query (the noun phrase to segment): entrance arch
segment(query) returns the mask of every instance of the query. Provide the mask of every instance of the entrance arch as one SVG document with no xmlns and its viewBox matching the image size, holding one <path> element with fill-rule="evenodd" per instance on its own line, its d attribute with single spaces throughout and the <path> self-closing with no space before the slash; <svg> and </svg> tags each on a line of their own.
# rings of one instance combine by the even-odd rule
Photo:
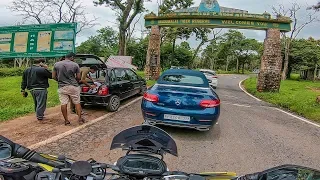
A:
<svg viewBox="0 0 320 180">
<path fill-rule="evenodd" d="M 262 14 L 252 14 L 247 11 L 233 8 L 224 7 L 220 6 L 217 0 L 202 0 L 199 6 L 186 9 L 177 10 L 171 13 L 160 13 L 157 15 L 152 12 L 144 17 L 145 19 L 145 27 L 151 27 L 151 31 L 147 55 L 145 71 L 147 79 L 157 79 L 160 74 L 160 27 L 192 27 L 215 28 L 226 28 L 247 29 L 262 30 L 266 31 L 266 37 L 264 43 L 264 51 L 261 60 L 261 65 L 259 74 L 257 87 L 258 91 L 279 91 L 281 79 L 282 58 L 281 55 L 281 45 L 280 32 L 287 32 L 291 31 L 291 22 L 290 18 L 281 16 L 273 19 L 270 14 L 266 12 Z"/>
</svg>

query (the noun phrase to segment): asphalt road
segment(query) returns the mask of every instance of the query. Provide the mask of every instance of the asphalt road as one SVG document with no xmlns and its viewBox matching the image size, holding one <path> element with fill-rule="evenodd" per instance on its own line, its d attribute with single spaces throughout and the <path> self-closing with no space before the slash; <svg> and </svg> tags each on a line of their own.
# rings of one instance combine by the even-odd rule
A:
<svg viewBox="0 0 320 180">
<path fill-rule="evenodd" d="M 247 76 L 231 75 L 219 76 L 219 85 L 217 91 L 222 101 L 221 115 L 218 123 L 210 132 L 199 132 L 191 130 L 162 127 L 177 141 L 179 157 L 174 157 L 168 154 L 165 159 L 168 165 L 171 170 L 180 170 L 188 172 L 219 171 L 232 171 L 241 174 L 250 173 L 263 170 L 277 165 L 288 164 L 295 164 L 320 169 L 320 128 L 306 123 L 273 108 L 268 103 L 260 102 L 250 97 L 240 90 L 238 83 Z M 120 151 L 109 151 L 110 144 L 113 136 L 118 132 L 128 127 L 142 123 L 140 101 L 119 112 L 107 119 L 101 121 L 89 127 L 49 145 L 39 148 L 40 151 L 55 154 L 65 154 L 73 158 L 85 160 L 91 157 L 99 161 L 112 163 L 125 153 Z"/>
</svg>

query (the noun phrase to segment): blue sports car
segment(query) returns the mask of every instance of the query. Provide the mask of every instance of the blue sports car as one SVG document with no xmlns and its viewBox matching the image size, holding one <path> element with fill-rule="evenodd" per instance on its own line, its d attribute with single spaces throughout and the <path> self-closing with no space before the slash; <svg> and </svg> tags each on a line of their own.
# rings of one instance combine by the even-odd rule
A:
<svg viewBox="0 0 320 180">
<path fill-rule="evenodd" d="M 210 86 L 208 81 L 204 74 L 198 71 L 182 69 L 172 69 L 166 71 L 161 75 L 156 84 L 145 93 L 143 99 L 141 106 L 144 119 L 146 123 L 153 125 L 159 124 L 179 127 L 192 128 L 201 131 L 208 131 L 218 120 L 220 113 L 220 100 L 218 96 Z"/>
</svg>

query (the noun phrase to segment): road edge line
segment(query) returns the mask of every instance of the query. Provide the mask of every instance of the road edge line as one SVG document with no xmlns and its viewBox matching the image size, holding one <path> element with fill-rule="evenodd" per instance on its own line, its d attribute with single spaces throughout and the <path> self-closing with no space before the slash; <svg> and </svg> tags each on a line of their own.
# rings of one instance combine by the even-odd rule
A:
<svg viewBox="0 0 320 180">
<path fill-rule="evenodd" d="M 254 96 L 248 92 L 242 87 L 242 83 L 249 78 L 251 77 L 249 77 L 239 82 L 239 84 L 238 84 L 240 89 L 249 96 L 255 99 L 256 100 L 261 102 L 262 100 Z"/>
<path fill-rule="evenodd" d="M 271 108 L 286 114 L 299 120 L 309 124 L 312 125 L 316 126 L 316 127 L 320 128 L 320 124 L 313 122 L 312 121 L 302 117 L 296 115 L 292 113 L 286 111 L 280 108 L 274 107 Z M 251 77 L 249 77 L 239 82 L 239 86 L 241 90 L 251 97 L 261 102 L 262 100 L 254 96 L 248 92 L 241 86 L 243 82 L 249 78 Z M 265 102 L 264 100 L 263 102 Z"/>
<path fill-rule="evenodd" d="M 110 113 L 107 113 L 107 114 L 90 121 L 84 124 L 70 130 L 61 134 L 54 136 L 45 140 L 32 145 L 28 146 L 28 148 L 33 150 L 45 145 L 56 141 L 65 137 L 81 130 L 102 120 L 117 113 L 122 110 L 137 102 L 143 98 L 141 97 L 139 97 L 119 108 L 118 111 Z"/>
<path fill-rule="evenodd" d="M 299 120 L 309 124 L 312 125 L 316 126 L 316 127 L 320 128 L 320 124 L 318 124 L 307 119 L 293 114 L 293 113 L 288 112 L 279 108 L 274 107 L 272 108 L 286 114 Z"/>
</svg>

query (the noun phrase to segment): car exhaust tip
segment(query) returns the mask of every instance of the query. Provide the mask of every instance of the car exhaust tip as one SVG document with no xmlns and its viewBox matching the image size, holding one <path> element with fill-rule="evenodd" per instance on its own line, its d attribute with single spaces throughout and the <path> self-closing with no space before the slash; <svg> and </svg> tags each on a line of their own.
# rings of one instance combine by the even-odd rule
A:
<svg viewBox="0 0 320 180">
<path fill-rule="evenodd" d="M 211 129 L 207 127 L 197 127 L 196 130 L 201 131 L 205 132 L 203 131 L 209 131 Z"/>
</svg>

